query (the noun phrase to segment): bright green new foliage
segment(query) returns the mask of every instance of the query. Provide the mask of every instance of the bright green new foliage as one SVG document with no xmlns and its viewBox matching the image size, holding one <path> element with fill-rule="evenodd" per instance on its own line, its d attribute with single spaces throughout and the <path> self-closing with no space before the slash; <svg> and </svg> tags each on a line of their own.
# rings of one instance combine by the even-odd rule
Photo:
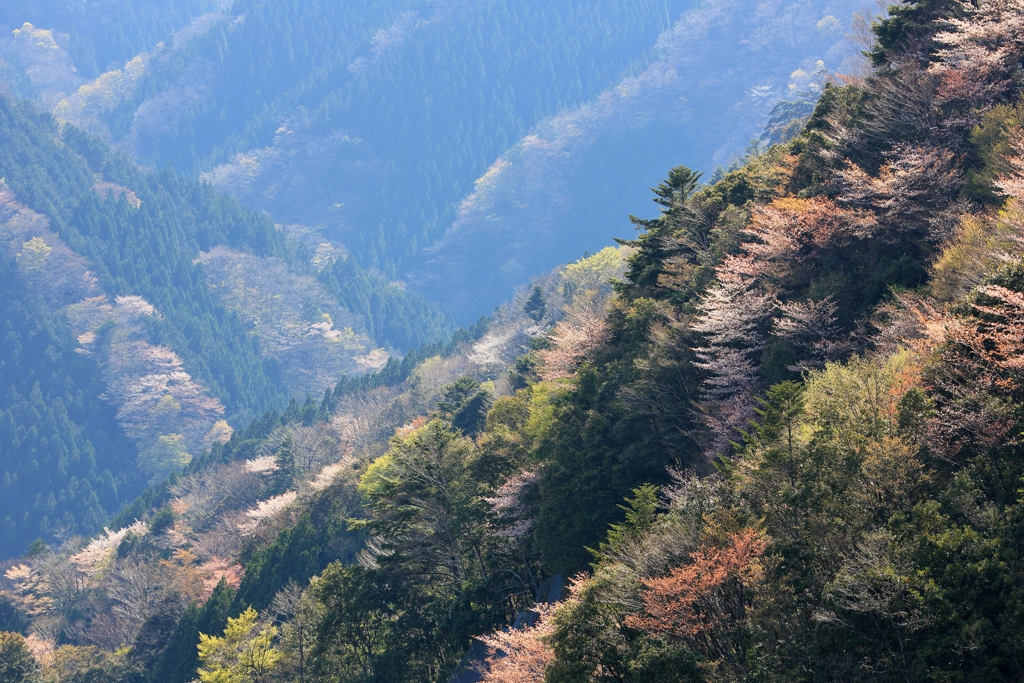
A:
<svg viewBox="0 0 1024 683">
<path fill-rule="evenodd" d="M 222 636 L 200 635 L 199 654 L 202 665 L 198 673 L 202 683 L 262 683 L 269 680 L 282 656 L 274 643 L 278 630 L 275 626 L 259 624 L 257 612 L 250 608 L 236 618 L 229 618 L 227 626 Z"/>
</svg>

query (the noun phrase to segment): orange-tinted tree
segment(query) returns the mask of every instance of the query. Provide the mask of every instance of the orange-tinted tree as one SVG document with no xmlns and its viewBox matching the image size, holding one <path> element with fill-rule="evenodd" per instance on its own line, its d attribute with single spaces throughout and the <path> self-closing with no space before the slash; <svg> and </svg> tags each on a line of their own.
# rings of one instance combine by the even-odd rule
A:
<svg viewBox="0 0 1024 683">
<path fill-rule="evenodd" d="M 730 534 L 723 546 L 705 545 L 692 554 L 690 563 L 676 568 L 666 577 L 644 579 L 643 610 L 626 618 L 626 625 L 674 641 L 679 641 L 708 658 L 740 671 L 746 669 L 749 641 L 746 632 L 748 615 L 756 589 L 764 574 L 761 560 L 767 547 L 767 541 L 758 531 L 749 528 Z"/>
</svg>

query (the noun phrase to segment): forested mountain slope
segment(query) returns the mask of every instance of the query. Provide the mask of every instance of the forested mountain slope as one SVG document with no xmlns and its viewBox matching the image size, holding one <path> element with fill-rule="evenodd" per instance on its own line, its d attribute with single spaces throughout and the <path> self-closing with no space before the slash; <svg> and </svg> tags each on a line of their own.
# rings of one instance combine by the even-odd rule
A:
<svg viewBox="0 0 1024 683">
<path fill-rule="evenodd" d="M 68 2 L 64 0 L 8 0 L 0 10 L 0 24 L 12 30 L 21 29 L 26 22 L 57 33 L 60 45 L 65 51 L 78 85 L 95 78 L 112 68 L 116 69 L 139 54 L 147 51 L 173 33 L 185 27 L 197 17 L 223 7 L 223 3 L 213 0 L 131 0 L 114 4 L 101 0 L 87 0 L 80 2 Z M 42 83 L 33 81 L 38 74 L 30 72 L 35 60 L 30 57 L 24 62 L 15 61 L 6 66 L 27 76 L 21 84 L 29 90 L 17 93 L 24 97 L 34 96 Z M 30 31 L 13 38 L 29 44 Z M 6 56 L 22 52 L 16 48 L 11 52 L 4 50 Z M 12 40 L 11 36 L 3 36 L 3 40 Z"/>
<path fill-rule="evenodd" d="M 927 0 L 898 6 L 876 29 L 875 71 L 864 80 L 828 87 L 803 133 L 703 188 L 688 169 L 677 168 L 657 191 L 662 217 L 646 223 L 608 321 L 607 337 L 577 370 L 523 468 L 536 472 L 537 513 L 529 542 L 551 571 L 574 572 L 589 566 L 557 609 L 541 606 L 538 625 L 488 640 L 509 657 L 492 656 L 486 681 L 1017 680 L 1022 674 L 1020 640 L 1020 398 L 1022 135 L 1020 75 L 1024 56 L 1024 4 Z M 621 486 L 634 486 L 625 516 L 612 510 Z M 669 483 L 650 468 L 668 465 Z M 518 506 L 532 501 L 517 488 Z"/>
<path fill-rule="evenodd" d="M 208 177 L 243 200 L 299 222 L 327 224 L 366 263 L 402 275 L 418 262 L 421 249 L 439 238 L 455 218 L 455 209 L 496 158 L 541 121 L 564 108 L 593 98 L 644 55 L 669 20 L 690 4 L 684 0 L 624 2 L 618 0 L 583 3 L 561 0 L 556 2 L 396 3 L 393 11 L 360 40 L 339 43 L 352 53 L 325 58 L 311 54 L 318 73 L 305 93 L 289 92 L 289 97 L 309 107 L 309 113 L 287 111 L 290 116 L 278 129 L 279 119 L 261 117 L 262 132 L 237 152 L 256 147 Z M 266 29 L 282 24 L 283 11 L 305 23 L 312 8 L 295 13 L 275 6 L 275 17 L 266 17 Z M 501 299 L 479 304 L 462 319 L 491 310 Z M 290 190 L 315 198 L 311 203 L 288 196 Z"/>
<path fill-rule="evenodd" d="M 673 166 L 681 161 L 710 173 L 742 156 L 744 149 L 758 139 L 779 100 L 790 102 L 789 119 L 809 115 L 825 72 L 846 72 L 855 67 L 856 48 L 850 39 L 851 21 L 868 21 L 872 9 L 857 1 L 760 3 L 755 13 L 743 0 L 711 0 L 694 3 L 659 37 L 641 67 L 612 82 L 598 96 L 562 110 L 538 123 L 479 177 L 441 239 L 430 245 L 412 280 L 425 292 L 462 314 L 506 299 L 518 283 L 584 251 L 595 251 L 629 227 L 625 220 L 660 178 L 652 169 Z"/>
<path fill-rule="evenodd" d="M 0 266 L 2 281 L 3 358 L 0 373 L 4 394 L 0 416 L 0 460 L 3 470 L 0 542 L 6 556 L 19 554 L 31 540 L 63 527 L 73 532 L 94 532 L 111 514 L 140 491 L 142 479 L 135 471 L 135 448 L 117 424 L 114 409 L 99 398 L 104 389 L 97 367 L 75 352 L 77 343 L 62 325 L 50 319 L 45 305 L 30 294 L 19 280 L 14 261 L 5 255 Z"/>
<path fill-rule="evenodd" d="M 317 227 L 352 253 L 359 267 L 406 280 L 466 324 L 511 296 L 517 286 L 585 250 L 597 250 L 622 229 L 621 219 L 658 178 L 653 169 L 684 157 L 701 168 L 730 163 L 756 137 L 773 104 L 808 86 L 818 67 L 838 71 L 856 50 L 847 37 L 859 0 L 821 0 L 762 4 L 758 13 L 733 0 L 482 2 L 401 0 L 351 3 L 241 1 L 213 8 L 178 2 L 164 22 L 176 30 L 79 88 L 80 56 L 46 23 L 20 29 L 0 51 L 39 82 L 33 96 L 59 117 L 110 141 L 146 165 L 172 164 L 183 175 L 199 174 L 249 206 L 268 211 L 275 221 Z M 155 23 L 137 24 L 135 42 L 151 37 Z M 140 1 L 136 14 L 148 17 L 149 5 Z M 477 297 L 463 296 L 474 281 Z"/>
<path fill-rule="evenodd" d="M 133 60 L 129 59 L 56 105 L 57 115 L 127 148 L 142 162 L 159 166 L 172 162 L 181 172 L 206 169 L 246 153 L 211 178 L 251 205 L 270 209 L 278 221 L 329 225 L 365 266 L 378 266 L 390 275 L 406 270 L 421 247 L 439 237 L 454 217 L 453 209 L 500 154 L 545 117 L 595 96 L 642 58 L 671 19 L 690 4 L 684 1 L 575 3 L 435 2 L 285 3 L 245 0 L 197 19 L 188 29 L 154 41 Z M 61 49 L 60 40 L 39 58 L 41 72 Z M 55 80 L 61 65 L 48 64 Z M 78 60 L 69 53 L 67 67 Z"/>
<path fill-rule="evenodd" d="M 259 351 L 238 319 L 229 315 L 209 291 L 193 261 L 201 239 L 265 251 L 281 248 L 284 242 L 272 225 L 204 188 L 172 177 L 143 174 L 73 129 L 59 130 L 49 116 L 36 114 L 30 106 L 0 98 L 0 245 L 3 249 L 8 340 L 5 349 L 4 409 L 10 415 L 3 445 L 4 489 L 4 555 L 12 554 L 38 536 L 92 531 L 137 492 L 148 477 L 174 467 L 230 427 L 222 419 L 244 419 L 282 402 L 279 381 L 268 375 Z"/>
<path fill-rule="evenodd" d="M 208 384 L 222 401 L 232 406 L 229 414 L 250 417 L 276 404 L 279 389 L 265 371 L 259 352 L 237 319 L 225 314 L 193 261 L 201 249 L 224 243 L 265 256 L 284 249 L 284 239 L 271 223 L 196 183 L 179 181 L 171 174 L 145 174 L 72 128 L 65 128 L 62 136 L 50 116 L 35 114 L 30 106 L 5 100 L 0 101 L 3 143 L 0 155 L 0 172 L 14 198 L 45 218 L 54 234 L 85 259 L 99 286 L 112 297 L 139 295 L 161 311 L 161 318 L 152 326 L 156 341 L 170 345 L 181 355 L 186 371 Z M 48 265 L 59 271 L 57 262 Z"/>
<path fill-rule="evenodd" d="M 344 382 L 321 403 L 294 404 L 284 416 L 263 419 L 137 503 L 110 536 L 40 552 L 8 572 L 11 628 L 31 612 L 30 640 L 47 672 L 84 672 L 118 681 L 226 677 L 339 681 L 449 681 L 476 634 L 494 631 L 462 666 L 459 680 L 562 682 L 1019 680 L 1021 673 L 1020 432 L 1022 299 L 1020 202 L 1024 200 L 1024 118 L 1021 114 L 1024 4 L 933 0 L 900 6 L 879 26 L 871 74 L 827 87 L 803 131 L 707 184 L 686 167 L 675 168 L 654 195 L 663 215 L 638 223 L 641 235 L 629 246 L 567 266 L 503 309 L 493 327 L 360 382 Z M 156 603 L 131 602 L 125 576 L 141 566 L 164 597 Z M 230 486 L 254 501 L 220 519 L 201 513 Z M 562 602 L 528 607 L 552 575 L 575 576 Z M 80 571 L 81 592 L 57 601 L 52 578 Z M 27 652 L 23 639 L 10 635 L 8 651 Z M 98 600 L 96 611 L 75 611 L 76 601 Z M 500 370 L 517 348 L 525 351 L 506 374 Z M 379 441 L 389 423 L 397 428 L 388 447 Z M 620 271 L 612 293 L 601 280 Z M 232 558 L 213 556 L 231 542 Z"/>
<path fill-rule="evenodd" d="M 56 650 L 58 668 L 107 676 L 104 680 L 191 681 L 198 665 L 197 634 L 223 630 L 226 620 L 252 604 L 261 609 L 296 609 L 300 586 L 335 561 L 354 563 L 365 542 L 365 534 L 350 528 L 350 519 L 365 517 L 356 484 L 368 465 L 385 452 L 396 425 L 407 425 L 406 434 L 424 424 L 426 415 L 443 414 L 468 432 L 480 431 L 495 396 L 511 394 L 531 376 L 529 363 L 521 365 L 522 374 L 506 372 L 531 346 L 531 340 L 555 320 L 593 320 L 612 290 L 608 281 L 622 275 L 628 250 L 611 248 L 546 276 L 535 291 L 499 309 L 491 320 L 471 330 L 461 330 L 449 343 L 427 346 L 391 363 L 378 374 L 343 380 L 321 401 L 292 402 L 282 413 L 268 413 L 154 487 L 112 521 L 111 530 L 91 539 L 76 537 L 32 555 L 7 573 L 7 611 L 0 610 L 0 629 L 17 627 L 18 614 L 32 613 L 33 628 L 38 630 L 41 648 L 73 642 L 78 646 Z M 455 624 L 440 613 L 463 610 L 460 597 L 446 590 L 433 597 L 419 595 L 433 614 L 424 614 L 424 642 L 404 637 L 394 641 L 393 661 L 414 660 L 407 674 L 418 676 L 424 667 L 438 671 L 455 667 L 468 636 L 505 618 L 496 614 L 472 615 L 467 623 Z M 77 587 L 61 600 L 48 602 L 49 586 L 69 580 Z M 289 590 L 294 597 L 288 607 L 277 594 Z M 134 591 L 144 591 L 145 599 L 137 602 Z"/>
<path fill-rule="evenodd" d="M 779 681 L 1018 681 L 1024 675 L 1020 448 L 1024 319 L 1024 2 L 923 0 L 897 6 L 876 25 L 870 72 L 827 84 L 808 122 L 791 137 L 707 182 L 689 167 L 675 167 L 654 191 L 660 216 L 636 222 L 639 236 L 541 278 L 482 326 L 360 379 L 342 381 L 329 394 L 255 421 L 136 501 L 109 533 L 39 549 L 6 572 L 4 628 L 2 655 L 22 677 L 90 676 L 108 681 L 452 681 L 539 683 Z"/>
<path fill-rule="evenodd" d="M 231 427 L 283 406 L 291 395 L 321 394 L 343 377 L 360 375 L 384 367 L 392 350 L 447 337 L 451 323 L 419 298 L 366 273 L 330 245 L 286 234 L 266 219 L 201 183 L 141 170 L 100 141 L 0 95 L 0 257 L 4 263 L 3 435 L 0 447 L 4 492 L 0 506 L 2 556 L 17 555 L 31 540 L 94 531 L 153 478 L 160 479 L 231 435 Z"/>
</svg>

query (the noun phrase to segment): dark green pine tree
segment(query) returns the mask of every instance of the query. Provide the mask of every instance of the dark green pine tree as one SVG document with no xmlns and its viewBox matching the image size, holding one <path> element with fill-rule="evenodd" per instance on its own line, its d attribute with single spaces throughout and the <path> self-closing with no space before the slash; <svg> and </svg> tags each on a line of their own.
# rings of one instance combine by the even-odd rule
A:
<svg viewBox="0 0 1024 683">
<path fill-rule="evenodd" d="M 275 460 L 278 468 L 274 473 L 269 485 L 270 491 L 273 495 L 280 495 L 289 489 L 293 482 L 293 476 L 295 464 L 293 449 L 293 438 L 290 432 L 282 443 L 275 456 Z"/>
<path fill-rule="evenodd" d="M 869 55 L 875 67 L 887 65 L 894 56 L 912 51 L 924 54 L 930 53 L 934 48 L 932 37 L 941 27 L 937 19 L 953 16 L 961 6 L 957 0 L 913 0 L 909 2 L 894 4 L 889 8 L 887 17 L 876 22 L 874 28 L 878 41 Z"/>
<path fill-rule="evenodd" d="M 651 189 L 656 195 L 653 201 L 663 208 L 660 216 L 654 219 L 643 219 L 630 215 L 630 220 L 642 233 L 634 240 L 616 240 L 620 243 L 636 247 L 637 251 L 630 260 L 626 277 L 637 291 L 650 291 L 655 289 L 668 255 L 664 238 L 672 233 L 681 214 L 686 208 L 687 203 L 698 188 L 702 174 L 683 165 L 670 170 L 668 180 Z"/>
<path fill-rule="evenodd" d="M 444 419 L 448 420 L 454 428 L 461 430 L 464 435 L 472 437 L 478 434 L 483 429 L 491 403 L 491 395 L 486 389 L 482 388 L 478 381 L 470 377 L 461 377 L 452 384 L 444 388 L 442 392 L 442 399 L 438 404 L 438 411 Z"/>
<path fill-rule="evenodd" d="M 534 286 L 529 297 L 524 306 L 524 310 L 529 317 L 538 323 L 544 318 L 547 312 L 547 306 L 545 298 L 541 289 L 539 286 Z"/>
</svg>

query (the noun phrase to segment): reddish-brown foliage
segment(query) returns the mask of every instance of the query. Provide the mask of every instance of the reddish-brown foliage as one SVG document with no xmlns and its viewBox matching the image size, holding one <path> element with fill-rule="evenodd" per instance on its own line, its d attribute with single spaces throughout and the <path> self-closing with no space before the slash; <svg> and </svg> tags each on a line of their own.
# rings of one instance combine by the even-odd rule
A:
<svg viewBox="0 0 1024 683">
<path fill-rule="evenodd" d="M 956 13 L 959 18 L 946 21 L 948 30 L 935 35 L 935 40 L 941 47 L 936 54 L 938 60 L 930 67 L 933 73 L 945 74 L 955 70 L 963 73 L 966 81 L 993 86 L 1005 85 L 1024 52 L 1024 2 L 1020 0 L 962 0 Z"/>
<path fill-rule="evenodd" d="M 935 308 L 934 302 L 915 293 L 899 292 L 894 294 L 893 299 L 876 309 L 876 318 L 870 322 L 878 331 L 874 338 L 875 349 L 886 355 L 891 355 L 905 348 L 911 350 L 921 359 L 930 357 L 946 340 L 947 330 L 949 322 L 947 314 Z"/>
<path fill-rule="evenodd" d="M 1024 136 L 1017 134 L 1012 141 L 1013 155 L 1007 158 L 1011 170 L 1010 174 L 999 178 L 996 185 L 1003 193 L 1018 200 L 1024 200 Z"/>
<path fill-rule="evenodd" d="M 716 268 L 717 285 L 707 291 L 698 306 L 699 313 L 692 325 L 693 330 L 704 335 L 707 345 L 696 349 L 696 366 L 707 373 L 703 389 L 703 418 L 714 434 L 708 450 L 714 453 L 723 453 L 737 430 L 744 428 L 753 417 L 753 394 L 757 381 L 756 357 L 764 345 L 764 330 L 777 305 L 774 295 L 778 283 L 789 271 L 822 251 L 841 244 L 862 231 L 866 220 L 862 212 L 843 209 L 826 198 L 805 199 L 785 197 L 754 210 L 746 232 L 750 239 L 743 243 L 741 254 L 727 256 Z"/>
<path fill-rule="evenodd" d="M 233 589 L 237 590 L 244 576 L 244 569 L 236 562 L 218 557 L 214 557 L 198 568 L 203 584 L 201 601 L 205 601 L 211 595 L 218 584 L 223 580 Z"/>
<path fill-rule="evenodd" d="M 821 249 L 832 247 L 849 239 L 855 228 L 863 219 L 862 215 L 841 209 L 832 201 L 825 198 L 803 199 L 787 197 L 776 200 L 767 206 L 755 208 L 748 232 L 755 240 L 743 244 L 744 251 L 760 264 L 756 269 L 760 273 L 766 272 L 769 264 L 786 259 L 800 260 L 815 253 Z"/>
<path fill-rule="evenodd" d="M 1021 372 L 1024 368 L 1024 295 L 1001 286 L 991 285 L 978 288 L 978 293 L 992 301 L 988 304 L 975 303 L 974 310 L 986 318 L 984 322 L 979 323 L 978 330 L 985 336 L 986 342 L 982 350 L 985 359 L 1005 374 L 1005 379 L 1001 382 L 1007 390 L 1017 392 L 1023 389 Z"/>
<path fill-rule="evenodd" d="M 723 653 L 714 651 L 722 646 L 713 644 L 722 640 L 723 635 L 744 619 L 749 600 L 749 589 L 759 582 L 763 572 L 759 561 L 767 546 L 766 540 L 755 530 L 748 529 L 730 535 L 725 547 L 703 547 L 692 555 L 690 564 L 675 568 L 668 577 L 645 579 L 644 610 L 627 618 L 626 625 L 655 634 L 686 641 L 701 648 L 708 656 L 718 657 Z"/>
</svg>

